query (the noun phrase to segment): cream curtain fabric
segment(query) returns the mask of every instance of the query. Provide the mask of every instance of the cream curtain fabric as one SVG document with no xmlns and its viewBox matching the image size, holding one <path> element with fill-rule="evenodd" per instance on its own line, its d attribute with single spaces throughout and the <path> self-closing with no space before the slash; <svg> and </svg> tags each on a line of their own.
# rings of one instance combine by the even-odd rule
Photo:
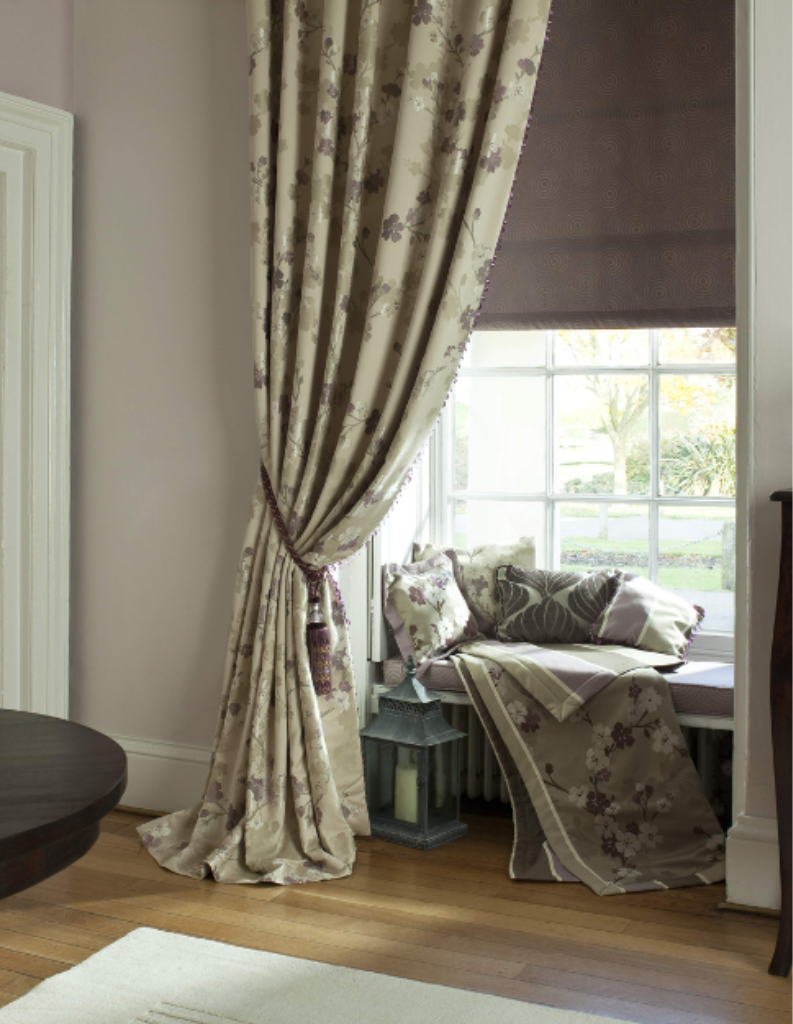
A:
<svg viewBox="0 0 793 1024">
<path fill-rule="evenodd" d="M 285 3 L 250 0 L 254 378 L 262 458 L 297 551 L 309 565 L 331 565 L 359 551 L 389 510 L 446 399 L 483 294 L 522 145 L 547 27 L 549 0 L 289 0 Z M 344 612 L 327 584 L 321 604 L 332 634 L 332 694 L 317 698 L 312 685 L 305 639 L 307 594 L 304 576 L 287 552 L 258 483 L 239 570 L 219 726 L 205 795 L 197 805 L 142 827 L 143 842 L 160 864 L 176 872 L 231 882 L 301 882 L 347 875 L 355 858 L 354 835 L 368 832 L 351 662 Z"/>
</svg>

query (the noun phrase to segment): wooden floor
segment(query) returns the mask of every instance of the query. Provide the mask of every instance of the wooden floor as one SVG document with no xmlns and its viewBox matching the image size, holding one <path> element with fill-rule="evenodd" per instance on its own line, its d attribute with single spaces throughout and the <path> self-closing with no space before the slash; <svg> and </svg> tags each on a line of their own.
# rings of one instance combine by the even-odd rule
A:
<svg viewBox="0 0 793 1024">
<path fill-rule="evenodd" d="M 720 912 L 717 908 L 724 895 L 723 886 L 599 898 L 582 886 L 509 882 L 507 875 L 512 823 L 499 818 L 469 818 L 470 837 L 424 854 L 369 839 L 361 840 L 354 874 L 348 879 L 285 888 L 272 886 L 224 886 L 182 878 L 161 870 L 139 845 L 133 827 L 144 818 L 117 811 L 106 820 L 104 833 L 93 850 L 76 865 L 36 887 L 0 903 L 0 1005 L 8 1004 L 45 978 L 67 969 L 136 927 L 146 926 L 295 956 L 651 1024 L 703 1024 L 707 1022 L 790 1023 L 790 982 L 766 974 L 774 944 L 776 921 L 760 916 Z"/>
</svg>

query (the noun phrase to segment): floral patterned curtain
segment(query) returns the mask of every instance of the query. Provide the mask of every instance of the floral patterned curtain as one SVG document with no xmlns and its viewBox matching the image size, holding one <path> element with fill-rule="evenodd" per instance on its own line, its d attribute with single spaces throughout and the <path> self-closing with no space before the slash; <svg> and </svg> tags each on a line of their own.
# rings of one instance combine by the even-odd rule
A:
<svg viewBox="0 0 793 1024">
<path fill-rule="evenodd" d="M 309 565 L 331 565 L 357 552 L 383 520 L 429 435 L 452 384 L 483 295 L 524 138 L 548 20 L 547 0 L 248 0 L 251 53 L 251 139 L 254 378 L 262 460 L 297 552 Z M 332 693 L 318 698 L 312 685 L 306 639 L 306 579 L 286 548 L 258 483 L 238 575 L 220 718 L 206 791 L 199 804 L 141 827 L 144 844 L 160 864 L 176 872 L 231 882 L 301 882 L 347 875 L 355 858 L 354 834 L 369 834 L 345 614 L 327 583 L 321 603 L 332 641 Z"/>
</svg>

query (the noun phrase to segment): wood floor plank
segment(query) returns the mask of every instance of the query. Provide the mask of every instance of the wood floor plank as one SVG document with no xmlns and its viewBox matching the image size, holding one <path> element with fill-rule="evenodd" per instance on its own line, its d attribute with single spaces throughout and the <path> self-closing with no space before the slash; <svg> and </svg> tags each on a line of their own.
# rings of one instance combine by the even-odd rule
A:
<svg viewBox="0 0 793 1024">
<path fill-rule="evenodd" d="M 135 827 L 148 818 L 117 811 L 107 818 L 98 843 L 84 859 L 57 876 L 0 904 L 0 1001 L 7 1002 L 139 926 L 146 926 L 289 955 L 610 1016 L 643 1024 L 791 1024 L 789 982 L 766 975 L 776 933 L 775 921 L 721 913 L 723 887 L 717 886 L 600 899 L 582 886 L 511 882 L 505 876 L 512 836 L 511 821 L 470 818 L 470 837 L 426 854 L 369 839 L 360 840 L 356 870 L 349 879 L 294 887 L 218 885 L 212 881 L 186 878 L 162 870 L 140 844 Z"/>
</svg>

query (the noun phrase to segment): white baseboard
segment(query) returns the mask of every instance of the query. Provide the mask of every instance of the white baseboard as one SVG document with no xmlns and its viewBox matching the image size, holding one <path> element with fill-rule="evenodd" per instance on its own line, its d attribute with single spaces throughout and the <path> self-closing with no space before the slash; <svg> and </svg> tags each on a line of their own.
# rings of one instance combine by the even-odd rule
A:
<svg viewBox="0 0 793 1024">
<path fill-rule="evenodd" d="M 123 805 L 155 811 L 170 812 L 189 807 L 200 799 L 204 788 L 211 756 L 211 749 L 202 747 L 115 735 L 113 739 L 124 749 L 128 758 L 128 786 L 122 798 Z"/>
<path fill-rule="evenodd" d="M 773 909 L 779 909 L 781 905 L 777 820 L 746 815 L 740 815 L 728 832 L 726 850 L 726 898 L 729 903 L 746 906 Z"/>
</svg>

